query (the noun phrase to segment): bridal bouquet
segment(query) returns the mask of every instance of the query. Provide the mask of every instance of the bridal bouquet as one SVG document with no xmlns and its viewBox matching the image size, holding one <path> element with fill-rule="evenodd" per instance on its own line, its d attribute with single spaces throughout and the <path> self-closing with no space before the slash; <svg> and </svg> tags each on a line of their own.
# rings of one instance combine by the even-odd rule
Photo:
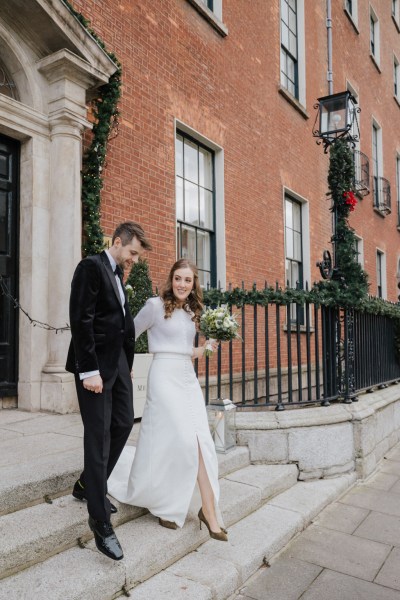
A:
<svg viewBox="0 0 400 600">
<path fill-rule="evenodd" d="M 236 316 L 230 314 L 229 309 L 227 305 L 221 305 L 214 309 L 210 308 L 205 309 L 200 318 L 200 331 L 209 339 L 205 352 L 206 356 L 210 356 L 212 353 L 212 347 L 210 342 L 214 340 L 223 341 L 229 341 L 241 337 L 238 335 L 239 325 L 235 317 Z"/>
</svg>

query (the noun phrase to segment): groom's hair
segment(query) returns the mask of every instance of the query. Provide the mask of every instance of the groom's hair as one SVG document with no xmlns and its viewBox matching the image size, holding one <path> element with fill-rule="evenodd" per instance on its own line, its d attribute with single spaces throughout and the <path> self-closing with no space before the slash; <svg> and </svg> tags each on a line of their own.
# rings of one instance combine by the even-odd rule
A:
<svg viewBox="0 0 400 600">
<path fill-rule="evenodd" d="M 146 250 L 152 250 L 152 246 L 146 237 L 143 228 L 137 223 L 131 221 L 127 221 L 118 225 L 113 235 L 112 240 L 113 245 L 115 240 L 118 236 L 120 238 L 123 246 L 124 246 L 130 243 L 135 236 L 141 244 L 141 246 Z"/>
</svg>

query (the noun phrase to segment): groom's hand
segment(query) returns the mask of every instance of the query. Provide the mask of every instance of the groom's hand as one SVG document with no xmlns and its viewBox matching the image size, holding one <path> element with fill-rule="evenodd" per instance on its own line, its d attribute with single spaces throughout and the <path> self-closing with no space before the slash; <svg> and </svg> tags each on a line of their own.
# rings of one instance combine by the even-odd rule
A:
<svg viewBox="0 0 400 600">
<path fill-rule="evenodd" d="M 96 393 L 101 393 L 103 390 L 103 383 L 102 379 L 100 375 L 95 375 L 90 377 L 83 379 L 82 384 L 83 382 L 83 387 L 89 391 L 92 391 Z"/>
</svg>

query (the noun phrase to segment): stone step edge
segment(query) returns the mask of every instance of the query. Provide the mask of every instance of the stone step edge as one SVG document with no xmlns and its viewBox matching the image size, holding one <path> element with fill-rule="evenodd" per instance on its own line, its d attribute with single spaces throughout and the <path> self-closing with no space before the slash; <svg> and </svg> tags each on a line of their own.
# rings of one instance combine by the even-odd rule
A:
<svg viewBox="0 0 400 600">
<path fill-rule="evenodd" d="M 89 542 L 91 542 L 93 535 L 87 526 L 82 534 L 78 537 L 74 537 L 49 551 L 38 552 L 34 560 L 24 560 L 22 564 L 18 564 L 0 574 L 0 582 L 29 568 L 43 563 L 51 557 L 78 546 L 84 547 Z M 148 513 L 146 509 L 124 505 L 120 505 L 117 501 L 116 503 L 120 508 L 120 512 L 113 519 L 115 524 L 114 528 L 118 535 L 118 528 L 127 523 L 132 522 Z M 247 502 L 243 510 L 239 514 L 239 518 L 229 522 L 229 526 L 241 520 L 275 497 L 283 491 L 282 487 L 277 491 L 271 490 L 271 494 L 264 498 L 260 496 L 259 500 L 255 506 L 250 506 L 250 511 Z M 228 477 L 252 467 L 254 465 L 249 465 L 230 473 L 225 477 Z M 236 483 L 256 490 L 258 486 L 233 480 Z M 288 468 L 291 465 L 262 465 L 266 467 Z M 87 521 L 86 508 L 85 508 L 85 517 L 82 523 L 86 525 Z M 293 481 L 289 481 L 286 490 L 293 486 Z M 81 504 L 76 499 L 72 501 Z M 83 502 L 82 506 L 86 506 Z M 227 481 L 232 481 L 228 478 Z"/>
<path fill-rule="evenodd" d="M 41 493 L 37 495 L 29 501 L 20 501 L 16 500 L 16 504 L 11 509 L 7 508 L 6 510 L 0 512 L 0 518 L 5 515 L 13 513 L 45 502 L 51 500 L 70 494 L 75 481 L 80 476 L 81 468 L 74 470 L 68 469 L 56 475 L 52 473 L 47 479 L 43 479 L 38 485 L 35 481 L 36 487 L 41 488 Z M 226 463 L 226 468 L 220 469 L 219 478 L 223 478 L 241 468 L 250 465 L 250 454 L 247 446 L 236 446 L 232 452 L 222 456 L 227 458 L 225 462 L 222 458 L 222 464 Z M 12 494 L 18 498 L 18 496 L 25 496 L 25 489 L 30 486 L 33 482 L 24 482 L 23 484 L 8 490 L 0 490 L 0 505 L 1 503 L 2 495 L 7 495 Z M 49 490 L 52 481 L 60 480 L 69 482 L 63 487 L 56 488 L 56 491 Z M 235 466 L 235 457 L 239 463 L 239 466 Z"/>
</svg>

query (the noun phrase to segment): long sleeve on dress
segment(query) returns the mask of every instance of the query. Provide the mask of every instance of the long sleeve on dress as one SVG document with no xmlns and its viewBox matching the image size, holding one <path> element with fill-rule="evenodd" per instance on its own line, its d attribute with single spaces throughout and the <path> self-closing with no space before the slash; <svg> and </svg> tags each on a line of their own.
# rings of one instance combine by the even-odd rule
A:
<svg viewBox="0 0 400 600">
<path fill-rule="evenodd" d="M 144 331 L 146 331 L 153 325 L 155 317 L 155 307 L 154 300 L 149 299 L 144 306 L 139 312 L 134 319 L 135 331 L 135 336 L 136 340 Z"/>
</svg>

